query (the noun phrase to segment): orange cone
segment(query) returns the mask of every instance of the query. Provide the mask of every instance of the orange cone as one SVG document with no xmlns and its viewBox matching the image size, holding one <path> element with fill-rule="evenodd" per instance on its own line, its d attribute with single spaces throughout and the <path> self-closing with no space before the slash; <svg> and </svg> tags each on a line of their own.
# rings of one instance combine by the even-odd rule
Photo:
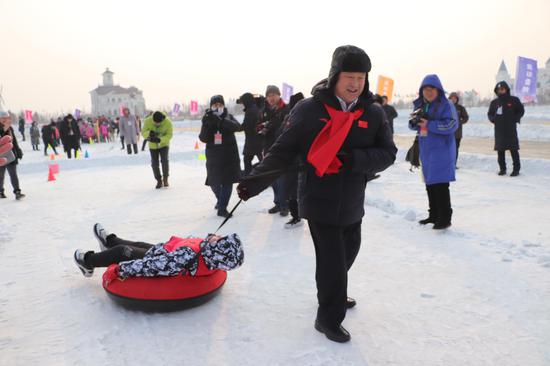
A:
<svg viewBox="0 0 550 366">
<path fill-rule="evenodd" d="M 57 180 L 56 179 L 52 168 L 51 165 L 49 169 L 48 182 L 53 181 Z"/>
<path fill-rule="evenodd" d="M 51 161 L 55 160 L 55 156 L 52 152 L 52 154 L 50 154 L 50 160 L 53 160 Z"/>
<path fill-rule="evenodd" d="M 194 149 L 197 150 L 199 150 L 199 145 L 198 140 L 195 144 L 195 145 Z"/>
</svg>

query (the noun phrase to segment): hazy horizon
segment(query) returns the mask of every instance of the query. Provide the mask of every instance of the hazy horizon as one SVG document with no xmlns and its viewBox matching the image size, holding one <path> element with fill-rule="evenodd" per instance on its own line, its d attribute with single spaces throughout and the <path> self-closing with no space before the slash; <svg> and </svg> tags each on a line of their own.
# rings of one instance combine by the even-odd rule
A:
<svg viewBox="0 0 550 366">
<path fill-rule="evenodd" d="M 286 1 L 260 3 L 248 1 L 187 3 L 160 0 L 151 5 L 127 1 L 14 1 L 0 0 L 2 45 L 0 77 L 6 108 L 16 112 L 23 109 L 53 113 L 76 109 L 91 111 L 90 91 L 102 83 L 101 73 L 108 67 L 114 72 L 115 84 L 127 87 L 132 85 L 142 89 L 148 109 L 196 100 L 203 102 L 214 94 L 222 94 L 228 99 L 237 97 L 244 92 L 264 93 L 266 85 L 288 83 L 308 97 L 312 86 L 328 74 L 332 52 L 338 45 L 351 44 L 361 47 L 369 54 L 373 66 L 369 77 L 371 90 L 375 90 L 378 74 L 395 79 L 395 94 L 415 94 L 423 75 L 437 72 L 446 90 L 477 90 L 482 96 L 491 95 L 500 61 L 504 60 L 514 78 L 517 55 L 537 59 L 540 68 L 550 56 L 550 0 L 510 1 L 440 1 L 428 0 L 413 2 L 390 1 L 375 5 L 360 1 L 332 3 L 302 3 Z"/>
</svg>

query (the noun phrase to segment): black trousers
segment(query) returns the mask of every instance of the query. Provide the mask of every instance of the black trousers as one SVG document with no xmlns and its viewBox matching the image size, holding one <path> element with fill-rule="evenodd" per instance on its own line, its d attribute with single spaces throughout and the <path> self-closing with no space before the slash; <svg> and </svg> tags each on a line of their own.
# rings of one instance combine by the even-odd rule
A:
<svg viewBox="0 0 550 366">
<path fill-rule="evenodd" d="M 510 153 L 512 157 L 513 163 L 513 171 L 515 171 L 519 172 L 521 166 L 520 161 L 519 150 L 510 150 Z M 505 154 L 506 150 L 500 150 L 497 152 L 498 156 L 498 161 L 499 167 L 501 171 L 506 171 L 506 159 Z"/>
<path fill-rule="evenodd" d="M 155 179 L 160 181 L 163 177 L 167 178 L 169 175 L 169 157 L 168 159 L 169 151 L 169 146 L 158 149 L 150 149 L 151 160 L 151 164 Z M 161 174 L 159 164 L 159 157 L 162 167 L 162 176 Z"/>
<path fill-rule="evenodd" d="M 458 160 L 459 150 L 461 139 L 462 138 L 456 138 L 456 156 L 455 165 Z"/>
<path fill-rule="evenodd" d="M 0 170 L 0 192 L 4 193 L 4 184 L 5 174 L 6 170 L 7 170 L 10 177 L 11 184 L 13 188 L 13 192 L 16 193 L 20 192 L 20 188 L 19 183 L 17 172 L 17 164 L 14 162 L 2 167 L 1 165 Z"/>
<path fill-rule="evenodd" d="M 67 154 L 68 159 L 71 159 L 72 158 L 71 151 L 74 150 L 74 155 L 76 159 L 77 153 L 78 148 L 68 148 L 66 152 Z"/>
<path fill-rule="evenodd" d="M 346 312 L 348 273 L 359 251 L 361 240 L 361 221 L 347 226 L 334 226 L 312 221 L 308 221 L 316 252 L 316 277 L 318 305 L 317 318 L 320 323 L 329 327 L 338 327 L 345 318 Z"/>
<path fill-rule="evenodd" d="M 451 223 L 452 212 L 450 194 L 449 183 L 440 183 L 438 184 L 426 185 L 426 190 L 428 195 L 429 205 L 429 217 L 432 218 L 435 223 L 446 224 Z"/>
<path fill-rule="evenodd" d="M 48 149 L 48 147 L 51 147 L 56 155 L 57 155 L 57 152 L 55 146 L 55 142 L 48 142 L 44 141 L 44 155 L 47 155 Z"/>
<path fill-rule="evenodd" d="M 148 143 L 148 139 L 144 139 L 142 145 L 141 151 L 144 151 L 147 143 Z"/>
<path fill-rule="evenodd" d="M 86 264 L 92 267 L 107 267 L 112 264 L 117 264 L 123 261 L 142 259 L 147 251 L 154 245 L 142 242 L 135 242 L 122 239 L 113 234 L 112 234 L 107 237 L 107 246 L 109 249 L 102 252 L 87 252 L 84 259 Z"/>
<path fill-rule="evenodd" d="M 133 148 L 134 155 L 138 153 L 138 147 L 137 143 L 133 143 L 135 144 L 128 144 L 126 145 L 127 149 L 127 154 L 132 154 L 132 146 Z"/>
<path fill-rule="evenodd" d="M 285 188 L 287 195 L 288 206 L 290 213 L 292 217 L 298 219 L 299 217 L 297 196 L 298 178 L 298 171 L 291 170 L 283 175 L 284 179 L 286 188 Z"/>
<path fill-rule="evenodd" d="M 248 175 L 252 170 L 252 162 L 255 156 L 257 158 L 259 162 L 262 161 L 262 154 L 260 153 L 257 154 L 246 154 L 243 156 L 244 166 L 244 171 L 245 175 Z"/>
</svg>

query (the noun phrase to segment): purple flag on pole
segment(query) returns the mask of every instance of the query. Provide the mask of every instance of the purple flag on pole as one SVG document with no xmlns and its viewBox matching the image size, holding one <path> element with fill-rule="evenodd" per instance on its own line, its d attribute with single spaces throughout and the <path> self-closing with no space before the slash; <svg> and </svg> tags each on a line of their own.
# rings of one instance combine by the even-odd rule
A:
<svg viewBox="0 0 550 366">
<path fill-rule="evenodd" d="M 173 116 L 177 116 L 178 115 L 180 110 L 180 107 L 179 103 L 175 103 L 173 108 L 172 113 Z"/>
<path fill-rule="evenodd" d="M 74 116 L 77 121 L 80 118 L 81 114 L 81 110 L 77 109 L 75 109 L 75 111 Z"/>
<path fill-rule="evenodd" d="M 523 57 L 518 57 L 518 60 L 516 70 L 516 78 L 514 90 L 516 95 L 522 102 L 533 103 L 537 101 L 536 91 L 537 87 L 537 74 L 538 70 L 537 65 L 537 61 L 535 60 Z"/>
<path fill-rule="evenodd" d="M 290 100 L 290 98 L 293 94 L 293 88 L 291 85 L 284 83 L 283 82 L 282 91 L 282 98 L 284 102 L 288 104 Z"/>
</svg>

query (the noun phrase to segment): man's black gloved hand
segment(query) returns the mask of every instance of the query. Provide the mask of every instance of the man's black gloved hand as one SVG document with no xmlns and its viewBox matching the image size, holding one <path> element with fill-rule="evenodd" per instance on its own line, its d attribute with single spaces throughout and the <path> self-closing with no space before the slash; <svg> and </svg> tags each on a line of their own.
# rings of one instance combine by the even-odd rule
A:
<svg viewBox="0 0 550 366">
<path fill-rule="evenodd" d="M 246 182 L 247 181 L 241 181 L 237 186 L 237 193 L 240 199 L 247 201 L 250 197 L 250 193 L 249 195 L 248 188 Z"/>
<path fill-rule="evenodd" d="M 160 143 L 161 141 L 161 139 L 157 136 L 155 136 L 151 137 L 151 135 L 148 139 L 150 142 L 155 143 Z"/>
</svg>

